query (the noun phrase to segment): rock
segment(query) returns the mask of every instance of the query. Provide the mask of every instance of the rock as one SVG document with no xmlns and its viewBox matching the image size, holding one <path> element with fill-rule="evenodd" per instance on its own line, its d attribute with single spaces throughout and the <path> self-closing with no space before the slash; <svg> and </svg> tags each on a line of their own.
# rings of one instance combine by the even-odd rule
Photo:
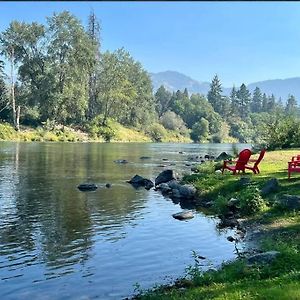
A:
<svg viewBox="0 0 300 300">
<path fill-rule="evenodd" d="M 279 205 L 290 210 L 299 210 L 300 208 L 300 196 L 294 195 L 288 195 L 287 194 L 279 196 L 276 201 L 277 205 Z"/>
<path fill-rule="evenodd" d="M 133 177 L 128 181 L 127 182 L 131 184 L 142 185 L 144 185 L 144 182 L 145 178 L 141 176 L 136 174 L 134 177 Z"/>
<path fill-rule="evenodd" d="M 273 179 L 268 180 L 262 188 L 261 191 L 261 195 L 264 196 L 265 196 L 271 193 L 278 191 L 279 187 L 279 184 L 277 179 L 275 178 L 271 178 Z"/>
<path fill-rule="evenodd" d="M 172 215 L 173 217 L 174 218 L 179 220 L 183 220 L 190 219 L 194 217 L 193 213 L 190 211 L 184 211 L 182 212 L 176 213 Z"/>
<path fill-rule="evenodd" d="M 227 239 L 228 241 L 233 242 L 237 240 L 233 237 L 231 236 L 228 236 Z"/>
<path fill-rule="evenodd" d="M 142 160 L 150 159 L 152 158 L 147 156 L 143 156 L 139 158 Z"/>
<path fill-rule="evenodd" d="M 108 188 L 112 187 L 111 186 L 111 184 L 110 183 L 106 183 L 105 187 Z"/>
<path fill-rule="evenodd" d="M 239 181 L 239 184 L 243 186 L 246 186 L 250 184 L 251 180 L 249 177 L 241 177 Z"/>
<path fill-rule="evenodd" d="M 144 179 L 144 186 L 146 190 L 150 190 L 153 186 L 154 188 L 154 183 L 150 180 L 148 179 Z"/>
<path fill-rule="evenodd" d="M 96 185 L 92 183 L 82 183 L 84 184 L 80 184 L 77 188 L 82 191 L 92 191 L 97 189 L 98 188 L 97 185 Z"/>
<path fill-rule="evenodd" d="M 117 159 L 119 160 L 114 160 L 115 163 L 124 164 L 128 163 L 128 161 L 124 159 Z"/>
<path fill-rule="evenodd" d="M 191 164 L 189 163 L 185 163 L 185 166 L 191 166 Z"/>
<path fill-rule="evenodd" d="M 163 161 L 168 161 L 168 158 L 162 158 Z"/>
<path fill-rule="evenodd" d="M 210 159 L 210 155 L 206 154 L 205 156 L 204 154 L 204 159 Z"/>
<path fill-rule="evenodd" d="M 172 189 L 179 189 L 180 184 L 175 180 L 174 179 L 168 182 L 168 186 Z"/>
<path fill-rule="evenodd" d="M 184 154 L 186 152 L 180 151 L 179 150 L 179 154 Z"/>
<path fill-rule="evenodd" d="M 230 207 L 234 206 L 237 207 L 239 205 L 240 201 L 239 200 L 235 198 L 232 198 L 228 201 L 227 206 Z"/>
<path fill-rule="evenodd" d="M 167 183 L 162 183 L 156 187 L 157 189 L 161 191 L 162 194 L 168 194 L 172 190 Z"/>
<path fill-rule="evenodd" d="M 237 224 L 239 224 L 237 220 L 233 218 L 224 218 L 220 220 L 222 221 L 218 224 L 219 229 L 220 228 L 224 228 L 228 227 L 233 228 L 237 226 L 239 225 Z"/>
<path fill-rule="evenodd" d="M 184 184 L 186 185 L 178 185 L 178 188 L 180 195 L 181 198 L 192 199 L 195 197 L 196 193 L 196 188 L 192 185 Z"/>
<path fill-rule="evenodd" d="M 159 167 L 166 167 L 167 165 L 160 164 L 160 165 L 157 166 Z"/>
<path fill-rule="evenodd" d="M 178 189 L 172 189 L 172 192 L 171 197 L 173 198 L 180 199 L 181 197 L 181 195 Z"/>
<path fill-rule="evenodd" d="M 174 171 L 170 169 L 166 169 L 168 170 L 165 170 L 158 175 L 155 180 L 155 186 L 156 186 L 162 183 L 166 183 L 174 179 L 176 179 L 176 176 Z"/>
<path fill-rule="evenodd" d="M 261 253 L 250 256 L 247 260 L 247 261 L 249 265 L 258 264 L 268 264 L 272 262 L 272 261 L 281 253 L 277 251 L 270 251 L 262 253 Z"/>
<path fill-rule="evenodd" d="M 222 174 L 222 171 L 221 170 L 217 170 L 216 169 L 215 174 Z"/>
<path fill-rule="evenodd" d="M 199 173 L 199 169 L 196 167 L 192 167 L 191 170 L 192 172 Z"/>
<path fill-rule="evenodd" d="M 218 161 L 224 160 L 228 160 L 232 158 L 233 157 L 225 152 L 221 152 L 223 153 L 219 154 L 215 160 Z"/>
<path fill-rule="evenodd" d="M 150 189 L 154 186 L 154 183 L 150 180 L 143 177 L 139 175 L 136 175 L 133 177 L 128 181 L 126 181 L 136 187 L 142 186 L 146 188 L 145 189 L 149 190 Z"/>
</svg>

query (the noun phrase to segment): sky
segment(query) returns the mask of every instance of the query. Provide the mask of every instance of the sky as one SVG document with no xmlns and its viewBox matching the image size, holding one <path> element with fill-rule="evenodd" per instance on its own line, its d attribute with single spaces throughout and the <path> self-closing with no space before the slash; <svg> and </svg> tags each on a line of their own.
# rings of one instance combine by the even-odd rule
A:
<svg viewBox="0 0 300 300">
<path fill-rule="evenodd" d="M 147 2 L 137 1 L 129 2 L 125 1 L 113 2 L 60 2 L 0 2 L 0 31 L 4 31 L 12 20 L 46 23 L 46 17 L 67 9 L 77 17 L 86 25 L 89 12 L 93 9 L 101 23 L 102 51 L 108 50 L 113 51 L 123 46 L 132 55 L 134 59 L 140 61 L 146 70 L 154 73 L 169 70 L 178 71 L 199 81 L 210 81 L 217 73 L 224 87 L 228 87 L 270 79 L 282 79 L 294 77 L 300 77 L 300 2 L 191 2 L 187 1 L 175 2 Z"/>
</svg>

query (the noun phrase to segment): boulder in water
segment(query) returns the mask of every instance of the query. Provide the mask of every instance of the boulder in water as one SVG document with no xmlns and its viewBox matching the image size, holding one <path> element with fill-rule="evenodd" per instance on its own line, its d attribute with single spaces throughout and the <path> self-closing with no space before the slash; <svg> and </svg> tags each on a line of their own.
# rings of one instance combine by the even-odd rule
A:
<svg viewBox="0 0 300 300">
<path fill-rule="evenodd" d="M 158 175 L 155 180 L 155 186 L 156 186 L 162 183 L 166 183 L 172 180 L 176 179 L 176 175 L 174 171 L 170 169 L 166 169 L 168 170 L 165 170 Z"/>
<path fill-rule="evenodd" d="M 193 213 L 190 211 L 184 211 L 182 212 L 176 213 L 172 215 L 173 217 L 174 218 L 180 220 L 185 220 L 190 219 L 194 217 Z"/>
<path fill-rule="evenodd" d="M 96 185 L 92 183 L 85 183 L 78 185 L 78 187 L 77 188 L 82 191 L 93 191 L 97 189 L 98 188 L 97 185 Z"/>
</svg>

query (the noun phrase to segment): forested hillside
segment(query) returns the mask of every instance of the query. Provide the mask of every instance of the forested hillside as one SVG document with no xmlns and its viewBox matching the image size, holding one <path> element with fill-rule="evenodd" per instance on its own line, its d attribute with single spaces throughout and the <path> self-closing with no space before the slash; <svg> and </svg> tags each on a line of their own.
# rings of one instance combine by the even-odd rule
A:
<svg viewBox="0 0 300 300">
<path fill-rule="evenodd" d="M 101 30 L 94 12 L 89 15 L 87 28 L 83 27 L 82 21 L 66 11 L 47 17 L 45 24 L 12 21 L 7 29 L 1 33 L 0 40 L 1 54 L 0 75 L 0 118 L 2 123 L 7 122 L 12 124 L 16 130 L 20 130 L 20 125 L 38 128 L 54 129 L 58 125 L 80 129 L 95 138 L 100 137 L 108 141 L 116 136 L 119 124 L 140 131 L 154 141 L 162 141 L 170 134 L 178 138 L 190 138 L 196 142 L 252 142 L 266 145 L 273 148 L 279 147 L 300 146 L 300 126 L 298 109 L 295 97 L 290 95 L 288 99 L 277 99 L 272 95 L 263 94 L 258 87 L 251 94 L 244 83 L 239 88 L 233 87 L 230 96 L 224 96 L 218 75 L 213 78 L 207 95 L 189 94 L 187 89 L 171 93 L 162 86 L 154 93 L 150 76 L 140 63 L 133 58 L 124 48 L 111 51 L 101 51 Z"/>
</svg>

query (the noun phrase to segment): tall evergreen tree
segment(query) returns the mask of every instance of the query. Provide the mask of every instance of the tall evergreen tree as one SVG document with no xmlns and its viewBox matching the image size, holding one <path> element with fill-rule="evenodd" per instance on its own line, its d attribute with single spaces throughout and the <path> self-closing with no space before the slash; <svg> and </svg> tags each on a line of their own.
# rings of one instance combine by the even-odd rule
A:
<svg viewBox="0 0 300 300">
<path fill-rule="evenodd" d="M 276 100 L 274 95 L 272 93 L 272 95 L 268 97 L 268 104 L 267 106 L 268 112 L 271 112 L 275 109 L 276 105 Z"/>
<path fill-rule="evenodd" d="M 222 94 L 221 96 L 222 90 L 221 83 L 217 75 L 215 75 L 210 85 L 210 89 L 207 95 L 207 98 L 209 102 L 217 113 L 222 114 L 223 110 L 223 101 Z"/>
<path fill-rule="evenodd" d="M 268 98 L 266 94 L 264 93 L 263 92 L 262 101 L 262 110 L 263 112 L 267 112 L 268 110 Z"/>
<path fill-rule="evenodd" d="M 253 95 L 251 105 L 251 111 L 255 113 L 261 112 L 262 110 L 262 101 L 263 99 L 262 94 L 259 88 L 260 87 L 256 87 L 253 93 Z"/>
<path fill-rule="evenodd" d="M 92 10 L 88 18 L 88 28 L 87 32 L 94 46 L 94 57 L 93 66 L 89 75 L 89 97 L 87 115 L 87 119 L 92 119 L 99 112 L 99 108 L 97 108 L 97 74 L 96 70 L 100 59 L 100 45 L 101 47 L 100 38 L 100 31 L 101 29 L 100 24 L 93 10 Z"/>
<path fill-rule="evenodd" d="M 239 113 L 239 100 L 237 96 L 237 91 L 234 85 L 233 87 L 230 94 L 231 110 L 231 114 L 237 116 Z"/>
<path fill-rule="evenodd" d="M 250 109 L 251 95 L 245 84 L 242 84 L 237 92 L 237 96 L 239 103 L 239 113 L 241 118 L 243 119 L 247 117 L 250 111 Z"/>
<path fill-rule="evenodd" d="M 288 114 L 295 114 L 297 110 L 297 102 L 294 96 L 293 95 L 289 95 L 289 97 L 288 97 L 285 109 L 285 112 Z"/>
<path fill-rule="evenodd" d="M 172 95 L 169 91 L 168 92 L 162 84 L 158 89 L 155 94 L 156 105 L 156 109 L 159 116 L 159 117 L 169 110 L 170 103 Z"/>
</svg>

